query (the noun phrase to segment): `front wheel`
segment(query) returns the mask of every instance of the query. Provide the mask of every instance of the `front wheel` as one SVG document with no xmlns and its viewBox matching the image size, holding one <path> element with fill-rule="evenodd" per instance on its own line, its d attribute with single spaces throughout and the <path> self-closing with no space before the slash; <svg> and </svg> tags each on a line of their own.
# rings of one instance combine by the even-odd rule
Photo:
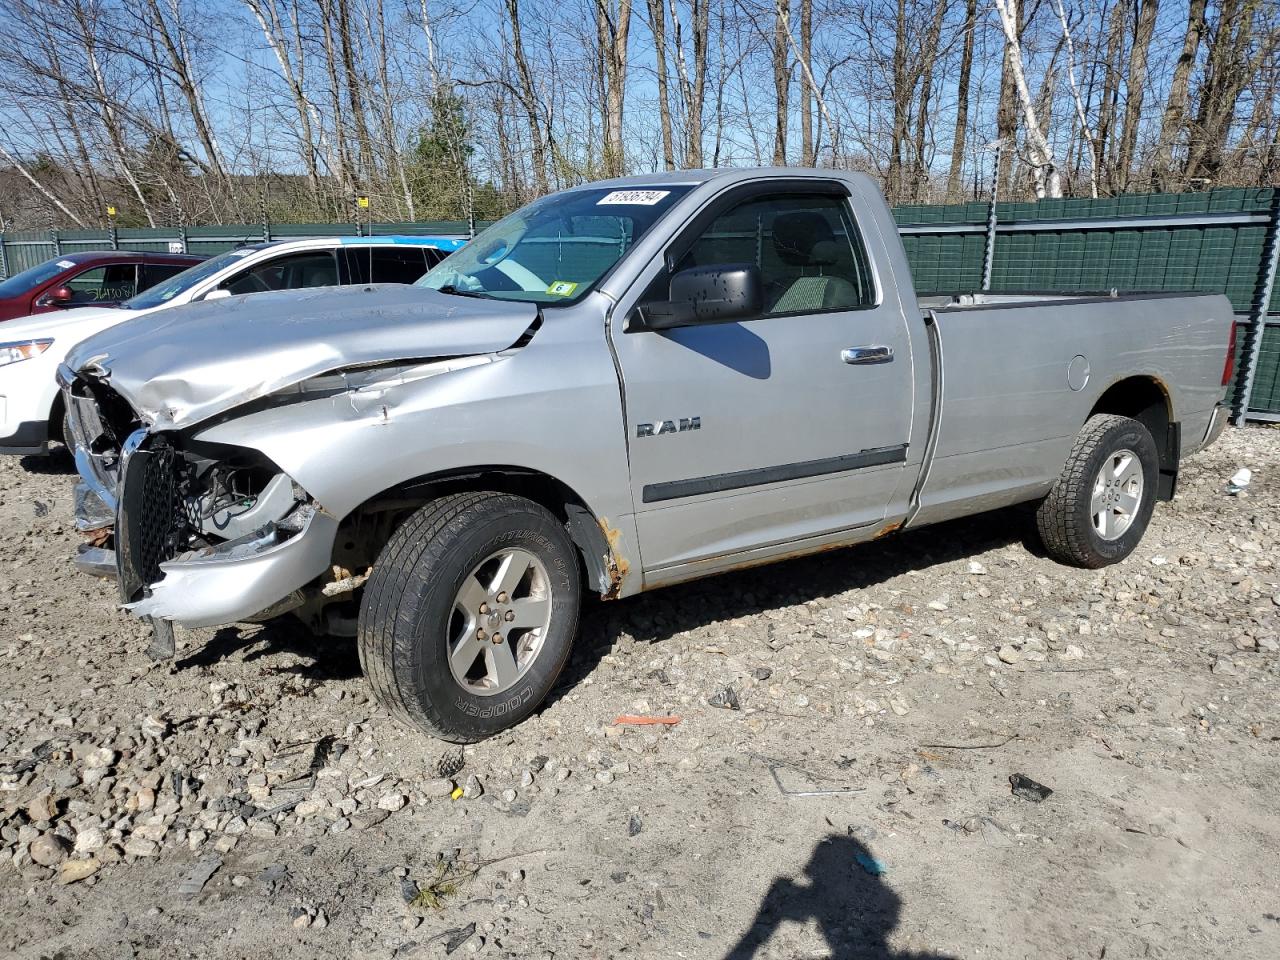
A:
<svg viewBox="0 0 1280 960">
<path fill-rule="evenodd" d="M 548 510 L 527 499 L 494 491 L 451 495 L 428 503 L 399 528 L 383 550 L 366 585 L 358 620 L 358 644 L 361 664 L 377 698 L 397 717 L 441 739 L 462 743 L 479 741 L 521 722 L 535 710 L 551 690 L 568 657 L 577 629 L 581 584 L 575 550 L 564 528 Z"/>
<path fill-rule="evenodd" d="M 1155 503 L 1159 472 L 1159 456 L 1154 440 L 1142 422 L 1116 415 L 1097 415 L 1090 418 L 1080 432 L 1059 478 L 1037 512 L 1037 526 L 1042 542 L 1051 556 L 1064 563 L 1087 568 L 1097 568 L 1124 560 L 1137 546 L 1148 526 Z"/>
</svg>

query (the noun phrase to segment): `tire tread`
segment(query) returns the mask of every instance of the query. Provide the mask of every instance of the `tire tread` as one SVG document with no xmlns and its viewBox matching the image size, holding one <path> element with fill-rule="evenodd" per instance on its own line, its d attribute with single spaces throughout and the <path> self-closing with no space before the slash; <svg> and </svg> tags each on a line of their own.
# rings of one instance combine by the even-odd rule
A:
<svg viewBox="0 0 1280 960">
<path fill-rule="evenodd" d="M 445 554 L 471 525 L 487 516 L 545 510 L 526 498 L 494 491 L 479 491 L 445 495 L 421 507 L 395 531 L 381 553 L 366 586 L 357 626 L 359 661 L 375 698 L 397 719 L 446 741 L 467 743 L 485 738 L 488 732 L 460 730 L 414 695 L 405 672 L 395 666 L 411 661 L 414 629 L 420 598 L 413 585 L 423 577 L 422 570 L 430 571 L 441 565 Z"/>
<path fill-rule="evenodd" d="M 1131 426 L 1136 422 L 1129 418 L 1111 414 L 1098 414 L 1088 420 L 1077 436 L 1062 472 L 1054 484 L 1049 494 L 1039 506 L 1036 515 L 1037 527 L 1042 543 L 1053 558 L 1061 562 L 1093 570 L 1112 562 L 1096 554 L 1075 520 L 1074 511 L 1081 498 L 1090 498 L 1094 478 L 1089 469 L 1090 459 L 1112 430 Z"/>
</svg>

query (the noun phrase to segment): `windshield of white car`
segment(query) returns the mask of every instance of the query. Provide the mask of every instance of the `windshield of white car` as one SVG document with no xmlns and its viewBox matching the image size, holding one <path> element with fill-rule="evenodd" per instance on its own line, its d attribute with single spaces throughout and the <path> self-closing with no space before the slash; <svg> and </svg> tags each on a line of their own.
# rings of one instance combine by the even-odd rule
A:
<svg viewBox="0 0 1280 960">
<path fill-rule="evenodd" d="M 255 252 L 255 248 L 239 248 L 205 260 L 163 281 L 121 304 L 122 309 L 141 310 L 162 306 L 231 265 Z"/>
<path fill-rule="evenodd" d="M 491 226 L 418 280 L 416 284 L 453 295 L 477 296 L 550 305 L 570 304 L 588 293 L 646 231 L 691 187 L 663 185 L 638 189 L 576 189 L 542 198 Z"/>
<path fill-rule="evenodd" d="M 64 259 L 60 260 L 55 258 L 25 270 L 0 282 L 0 298 L 16 297 L 26 294 L 75 264 Z"/>
</svg>

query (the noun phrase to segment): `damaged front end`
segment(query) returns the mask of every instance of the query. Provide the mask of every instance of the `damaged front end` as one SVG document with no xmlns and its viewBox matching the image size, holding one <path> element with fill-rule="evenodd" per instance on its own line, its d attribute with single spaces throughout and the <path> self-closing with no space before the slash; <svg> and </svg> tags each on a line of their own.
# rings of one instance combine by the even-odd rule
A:
<svg viewBox="0 0 1280 960">
<path fill-rule="evenodd" d="M 215 626 L 293 613 L 318 632 L 352 634 L 356 627 L 360 589 L 391 530 L 415 505 L 392 497 L 366 502 L 423 472 L 429 450 L 457 451 L 457 431 L 475 419 L 444 412 L 502 398 L 505 380 L 492 369 L 528 344 L 543 319 L 536 304 L 473 299 L 394 284 L 323 293 L 267 294 L 175 309 L 182 318 L 122 326 L 76 345 L 58 371 L 78 473 L 77 524 L 86 541 L 77 563 L 82 570 L 116 577 L 124 607 L 158 625 Z M 493 462 L 481 451 L 476 462 Z"/>
<path fill-rule="evenodd" d="M 65 368 L 59 372 L 82 481 L 77 491 L 77 525 L 89 541 L 78 561 L 83 570 L 115 573 L 123 606 L 142 618 L 197 627 L 270 617 L 303 605 L 307 599 L 301 588 L 328 570 L 337 525 L 300 486 L 256 451 L 199 444 L 177 432 L 153 432 L 105 380 L 86 370 L 77 374 Z"/>
</svg>

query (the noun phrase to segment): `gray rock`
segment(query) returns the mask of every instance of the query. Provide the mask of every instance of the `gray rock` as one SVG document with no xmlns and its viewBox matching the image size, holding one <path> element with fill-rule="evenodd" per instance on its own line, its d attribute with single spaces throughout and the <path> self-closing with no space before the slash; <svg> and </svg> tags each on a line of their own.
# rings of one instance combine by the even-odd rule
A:
<svg viewBox="0 0 1280 960">
<path fill-rule="evenodd" d="M 1221 675 L 1232 676 L 1237 674 L 1237 669 L 1233 660 L 1224 656 L 1219 656 L 1215 660 L 1211 667 L 1211 672 L 1216 675 Z"/>
<path fill-rule="evenodd" d="M 124 851 L 127 855 L 139 857 L 151 857 L 159 854 L 159 844 L 152 840 L 139 836 L 131 836 L 125 844 Z"/>
<path fill-rule="evenodd" d="M 47 833 L 38 837 L 30 844 L 29 853 L 31 860 L 37 864 L 47 867 L 53 867 L 57 865 L 66 857 L 68 850 L 68 844 L 63 838 L 51 833 Z"/>
<path fill-rule="evenodd" d="M 381 810 L 389 812 L 395 812 L 401 810 L 407 804 L 408 800 L 407 796 L 397 791 L 393 791 L 384 794 L 379 798 L 376 805 Z"/>
<path fill-rule="evenodd" d="M 448 798 L 456 787 L 454 781 L 446 778 L 436 778 L 424 782 L 418 791 L 422 796 L 430 798 Z"/>
<path fill-rule="evenodd" d="M 707 699 L 708 706 L 737 711 L 741 709 L 740 703 L 736 692 L 732 686 L 726 686 L 716 693 Z"/>
</svg>

